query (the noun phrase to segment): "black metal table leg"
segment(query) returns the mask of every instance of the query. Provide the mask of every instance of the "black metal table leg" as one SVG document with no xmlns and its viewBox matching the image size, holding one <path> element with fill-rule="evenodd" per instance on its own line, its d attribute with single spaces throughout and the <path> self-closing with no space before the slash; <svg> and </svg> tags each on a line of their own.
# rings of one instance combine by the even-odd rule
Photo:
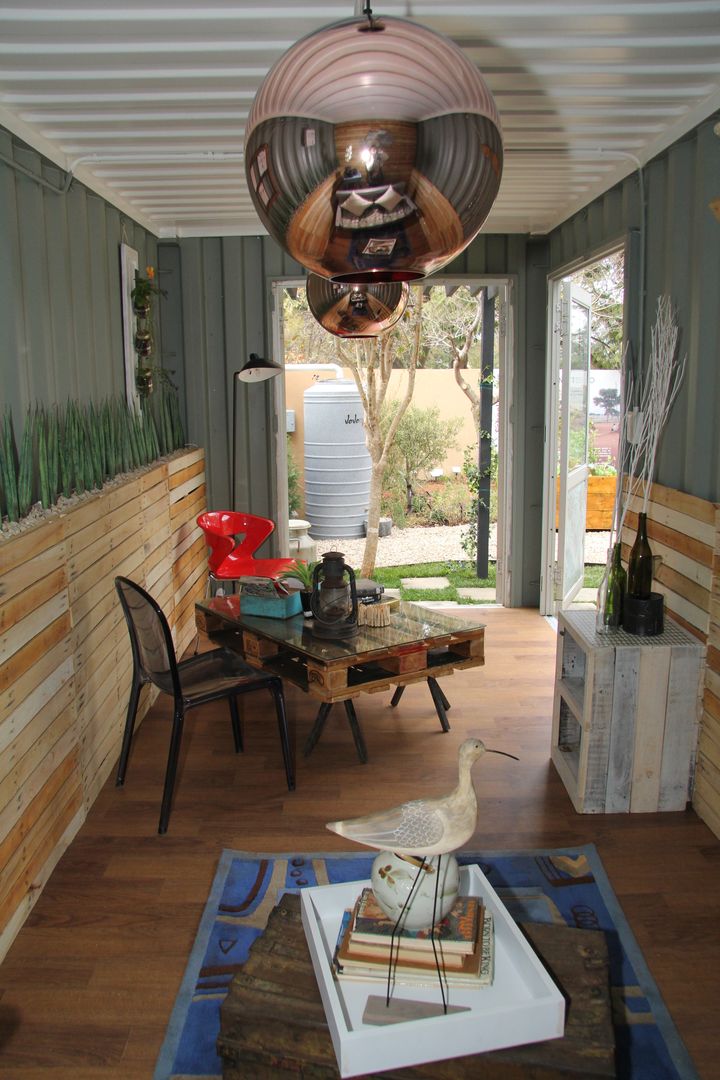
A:
<svg viewBox="0 0 720 1080">
<path fill-rule="evenodd" d="M 405 685 L 400 685 L 396 687 L 390 703 L 392 707 L 396 707 L 399 702 L 405 689 Z"/>
<path fill-rule="evenodd" d="M 446 707 L 445 705 L 446 699 L 438 684 L 436 678 L 428 677 L 427 681 L 440 722 L 444 732 L 450 731 L 450 725 L 446 713 Z"/>
<path fill-rule="evenodd" d="M 358 721 L 352 700 L 347 698 L 343 703 L 359 757 L 363 764 L 367 763 L 368 758 L 367 751 L 363 736 Z"/>
<path fill-rule="evenodd" d="M 308 756 L 316 744 L 322 732 L 326 718 L 332 707 L 332 703 L 323 702 L 320 706 L 314 725 L 306 741 L 304 749 L 304 756 Z"/>
<path fill-rule="evenodd" d="M 436 679 L 433 678 L 433 682 L 436 684 L 437 690 L 441 697 L 445 710 L 448 711 L 451 707 L 450 703 Z M 429 677 L 427 682 L 429 682 L 431 677 Z"/>
</svg>

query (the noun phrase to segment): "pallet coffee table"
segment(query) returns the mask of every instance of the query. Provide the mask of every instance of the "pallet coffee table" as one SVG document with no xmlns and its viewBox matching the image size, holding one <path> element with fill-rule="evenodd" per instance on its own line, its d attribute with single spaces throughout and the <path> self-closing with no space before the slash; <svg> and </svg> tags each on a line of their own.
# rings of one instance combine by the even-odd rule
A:
<svg viewBox="0 0 720 1080">
<path fill-rule="evenodd" d="M 316 721 L 304 748 L 307 755 L 318 741 L 328 714 L 334 703 L 343 702 L 360 760 L 367 762 L 367 752 L 352 700 L 363 693 L 383 691 L 395 685 L 392 705 L 397 705 L 404 686 L 422 680 L 427 680 L 443 730 L 450 730 L 446 712 L 450 705 L 436 680 L 457 670 L 484 665 L 484 625 L 474 617 L 448 615 L 414 603 L 401 602 L 391 612 L 389 626 L 360 626 L 355 636 L 343 640 L 314 637 L 311 622 L 300 615 L 282 619 L 243 614 L 240 594 L 214 597 L 195 604 L 197 628 L 240 652 L 248 664 L 295 684 L 321 702 Z"/>
<path fill-rule="evenodd" d="M 336 1080 L 339 1076 L 334 1051 L 302 924 L 299 896 L 286 893 L 270 916 L 266 930 L 253 944 L 248 959 L 236 975 L 222 1007 L 217 1049 L 223 1064 L 223 1080 L 277 1080 L 278 1076 L 299 1076 L 307 1080 Z M 611 1015 L 606 938 L 603 933 L 547 924 L 526 924 L 522 927 L 534 948 L 559 985 L 567 1001 L 565 1034 L 562 1038 L 481 1054 L 365 1075 L 372 1079 L 382 1076 L 383 1080 L 464 1080 L 481 1077 L 485 1080 L 558 1080 L 570 1077 L 615 1077 L 615 1046 Z M 399 1025 L 398 1038 L 412 1038 L 412 1024 Z"/>
</svg>

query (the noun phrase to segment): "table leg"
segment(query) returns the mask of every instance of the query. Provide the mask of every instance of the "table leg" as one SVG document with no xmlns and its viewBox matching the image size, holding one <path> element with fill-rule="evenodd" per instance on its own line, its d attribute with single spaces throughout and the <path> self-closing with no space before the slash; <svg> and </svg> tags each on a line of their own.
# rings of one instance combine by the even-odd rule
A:
<svg viewBox="0 0 720 1080">
<path fill-rule="evenodd" d="M 405 685 L 398 685 L 395 690 L 391 699 L 390 703 L 392 707 L 396 707 L 399 702 L 405 689 Z"/>
<path fill-rule="evenodd" d="M 304 756 L 308 756 L 316 744 L 322 732 L 326 718 L 332 707 L 332 703 L 323 702 L 320 706 L 313 728 L 306 741 L 304 749 Z"/>
<path fill-rule="evenodd" d="M 438 681 L 434 679 L 433 680 L 437 688 L 438 693 L 439 693 L 445 709 L 447 711 L 451 708 L 451 704 L 444 693 Z"/>
<path fill-rule="evenodd" d="M 450 731 L 450 725 L 446 713 L 446 699 L 435 678 L 428 677 L 427 681 L 440 722 L 444 732 Z"/>
<path fill-rule="evenodd" d="M 363 736 L 358 721 L 352 700 L 347 698 L 343 703 L 359 757 L 363 764 L 367 763 L 368 758 L 367 751 Z"/>
</svg>

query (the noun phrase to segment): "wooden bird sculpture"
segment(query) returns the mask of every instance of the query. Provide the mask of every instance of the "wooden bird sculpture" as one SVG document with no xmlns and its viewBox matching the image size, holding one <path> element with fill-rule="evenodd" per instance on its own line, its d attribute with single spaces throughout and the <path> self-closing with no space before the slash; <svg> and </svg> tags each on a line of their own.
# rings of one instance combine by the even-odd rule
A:
<svg viewBox="0 0 720 1080">
<path fill-rule="evenodd" d="M 413 800 L 387 810 L 361 817 L 328 823 L 326 827 L 342 836 L 369 847 L 393 852 L 399 855 L 418 857 L 447 854 L 460 848 L 474 834 L 477 817 L 477 801 L 471 778 L 471 766 L 484 752 L 494 753 L 518 759 L 504 751 L 490 750 L 478 739 L 467 739 L 459 747 L 459 777 L 457 787 L 446 796 Z"/>
</svg>

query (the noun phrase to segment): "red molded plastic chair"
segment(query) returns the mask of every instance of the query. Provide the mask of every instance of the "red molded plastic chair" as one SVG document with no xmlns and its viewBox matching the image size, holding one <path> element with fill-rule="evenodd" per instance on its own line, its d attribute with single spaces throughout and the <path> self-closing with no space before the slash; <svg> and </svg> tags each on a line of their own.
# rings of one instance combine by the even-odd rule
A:
<svg viewBox="0 0 720 1080">
<path fill-rule="evenodd" d="M 247 576 L 277 578 L 286 570 L 295 565 L 294 558 L 255 558 L 254 553 L 276 528 L 271 520 L 253 515 L 229 511 L 216 511 L 201 514 L 196 522 L 203 531 L 210 551 L 209 560 L 210 579 L 219 581 L 234 580 Z"/>
</svg>

